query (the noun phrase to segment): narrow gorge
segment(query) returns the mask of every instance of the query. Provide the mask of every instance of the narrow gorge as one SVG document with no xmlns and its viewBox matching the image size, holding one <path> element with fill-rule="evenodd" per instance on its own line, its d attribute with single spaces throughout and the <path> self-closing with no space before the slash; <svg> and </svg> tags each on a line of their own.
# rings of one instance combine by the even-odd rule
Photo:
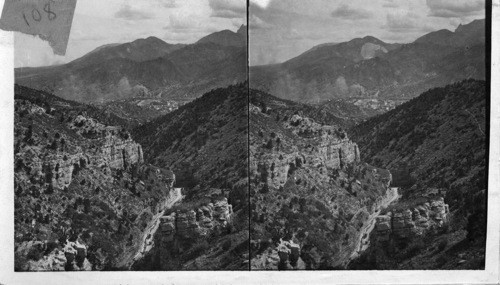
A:
<svg viewBox="0 0 500 285">
<path fill-rule="evenodd" d="M 392 179 L 389 172 L 361 162 L 358 146 L 348 138 L 346 132 L 338 125 L 339 118 L 323 119 L 315 117 L 315 110 L 308 111 L 297 104 L 289 102 L 258 91 L 252 91 L 251 96 L 250 147 L 251 159 L 250 163 L 251 201 L 252 210 L 251 225 L 251 265 L 253 269 L 323 269 L 344 268 L 349 262 L 356 251 L 368 225 L 373 221 L 375 213 L 392 201 L 397 194 L 389 187 Z"/>
<path fill-rule="evenodd" d="M 132 139 L 131 135 L 125 128 L 110 125 L 91 116 L 92 112 L 84 105 L 55 97 L 43 92 L 16 86 L 15 168 L 16 210 L 16 271 L 96 270 L 157 270 L 182 269 L 181 265 L 171 263 L 196 259 L 201 252 L 192 246 L 202 240 L 226 235 L 234 230 L 233 222 L 234 218 L 233 208 L 222 190 L 213 188 L 207 192 L 214 194 L 193 204 L 193 199 L 182 202 L 193 189 L 177 187 L 176 174 L 168 169 L 145 163 L 142 146 Z M 223 239 L 226 250 L 242 244 Z M 240 232 L 236 237 L 241 240 Z"/>
</svg>

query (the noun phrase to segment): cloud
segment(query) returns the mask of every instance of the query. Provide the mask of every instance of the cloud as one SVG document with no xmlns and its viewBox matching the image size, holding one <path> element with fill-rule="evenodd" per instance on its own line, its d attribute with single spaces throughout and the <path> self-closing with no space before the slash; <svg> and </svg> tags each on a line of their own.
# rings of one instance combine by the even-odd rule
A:
<svg viewBox="0 0 500 285">
<path fill-rule="evenodd" d="M 411 12 L 405 14 L 397 13 L 388 13 L 386 17 L 386 24 L 382 27 L 394 33 L 403 33 L 421 31 L 429 31 L 433 29 L 428 26 L 429 25 L 423 24 L 419 16 Z"/>
<path fill-rule="evenodd" d="M 176 40 L 185 41 L 190 38 L 196 40 L 201 37 L 214 32 L 220 31 L 222 27 L 220 27 L 214 23 L 204 23 L 191 14 L 180 15 L 178 14 L 173 14 L 169 16 L 169 24 L 163 27 L 164 30 L 168 31 L 168 32 L 166 37 L 170 40 Z"/>
<path fill-rule="evenodd" d="M 270 0 L 251 0 L 250 2 L 253 4 L 255 4 L 262 8 L 266 8 L 269 4 Z"/>
<path fill-rule="evenodd" d="M 179 6 L 176 2 L 176 0 L 158 0 L 159 3 L 162 7 L 167 8 L 177 8 Z"/>
<path fill-rule="evenodd" d="M 339 5 L 331 14 L 332 17 L 337 18 L 352 20 L 366 19 L 370 18 L 374 15 L 368 11 L 361 8 L 357 8 L 355 9 L 350 7 L 346 4 Z"/>
<path fill-rule="evenodd" d="M 249 24 L 250 30 L 256 30 L 263 29 L 267 29 L 272 27 L 273 26 L 267 23 L 263 20 L 254 14 L 250 14 L 249 20 Z"/>
<path fill-rule="evenodd" d="M 136 20 L 145 20 L 154 18 L 151 14 L 131 7 L 130 5 L 126 4 L 125 4 L 116 12 L 114 16 L 117 18 L 121 18 L 122 19 L 135 21 Z"/>
<path fill-rule="evenodd" d="M 192 19 L 197 19 L 194 17 L 186 16 L 182 16 L 173 14 L 169 16 L 169 25 L 164 27 L 164 29 L 173 31 L 174 32 L 178 32 L 182 31 L 185 32 L 194 30 L 197 27 L 198 23 L 197 21 Z"/>
<path fill-rule="evenodd" d="M 433 17 L 450 18 L 463 18 L 469 16 L 475 15 L 484 14 L 485 4 L 484 0 L 426 0 L 426 5 L 430 10 L 428 15 Z"/>
<path fill-rule="evenodd" d="M 77 36 L 73 38 L 74 40 L 79 41 L 101 41 L 106 39 L 107 38 L 101 35 L 83 35 L 81 36 Z"/>
<path fill-rule="evenodd" d="M 457 25 L 461 24 L 461 21 L 459 19 L 455 18 L 451 18 L 449 21 L 450 25 L 454 27 L 459 26 Z"/>
<path fill-rule="evenodd" d="M 246 25 L 247 24 L 246 19 L 242 20 L 243 19 L 233 19 L 232 18 L 231 23 L 234 29 L 239 29 L 242 25 Z"/>
<path fill-rule="evenodd" d="M 211 17 L 226 18 L 232 19 L 235 18 L 241 18 L 246 16 L 246 0 L 209 0 L 209 6 L 212 10 Z"/>
<path fill-rule="evenodd" d="M 399 3 L 397 3 L 393 0 L 385 0 L 382 6 L 386 8 L 398 8 L 400 7 Z"/>
<path fill-rule="evenodd" d="M 289 30 L 289 32 L 284 34 L 283 37 L 284 39 L 291 40 L 299 40 L 304 39 L 304 37 L 300 32 L 293 28 Z"/>
<path fill-rule="evenodd" d="M 64 62 L 66 57 L 64 56 L 55 55 L 52 50 L 47 41 L 41 40 L 38 36 L 34 36 L 23 34 L 18 32 L 14 32 L 14 67 L 22 67 L 29 66 L 33 67 L 40 66 L 46 66 Z M 35 46 L 37 48 L 32 48 Z"/>
</svg>

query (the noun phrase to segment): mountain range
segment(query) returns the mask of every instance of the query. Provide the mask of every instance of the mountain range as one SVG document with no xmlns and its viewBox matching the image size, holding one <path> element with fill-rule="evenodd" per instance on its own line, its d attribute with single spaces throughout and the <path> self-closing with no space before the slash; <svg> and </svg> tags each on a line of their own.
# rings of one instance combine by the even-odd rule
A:
<svg viewBox="0 0 500 285">
<path fill-rule="evenodd" d="M 101 102 L 134 97 L 150 97 L 192 99 L 200 96 L 211 89 L 225 86 L 246 80 L 246 26 L 241 26 L 237 33 L 226 30 L 209 35 L 192 44 L 169 44 L 155 37 L 150 37 L 123 44 L 109 44 L 98 48 L 80 58 L 66 64 L 53 66 L 32 68 L 27 67 L 15 69 L 15 82 L 21 85 L 49 92 L 62 98 L 84 102 Z"/>
<path fill-rule="evenodd" d="M 444 85 L 467 78 L 485 79 L 485 20 L 475 20 L 467 25 L 460 25 L 455 31 L 443 30 L 429 33 L 408 44 L 389 44 L 371 36 L 357 38 L 347 42 L 317 46 L 288 61 L 278 64 L 250 67 L 250 87 L 265 91 L 278 97 L 302 102 L 315 103 L 336 99 L 344 99 L 359 106 L 385 111 L 420 94 L 430 88 Z"/>
</svg>

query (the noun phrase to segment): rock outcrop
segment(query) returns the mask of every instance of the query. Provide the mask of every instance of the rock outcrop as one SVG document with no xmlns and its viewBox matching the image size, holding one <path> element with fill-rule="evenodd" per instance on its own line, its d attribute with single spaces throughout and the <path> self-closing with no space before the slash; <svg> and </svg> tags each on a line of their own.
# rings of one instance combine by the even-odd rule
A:
<svg viewBox="0 0 500 285">
<path fill-rule="evenodd" d="M 265 177 L 268 185 L 277 188 L 284 185 L 290 177 L 291 172 L 303 164 L 308 163 L 319 169 L 326 174 L 328 170 L 338 170 L 348 165 L 360 162 L 360 155 L 358 145 L 351 141 L 346 137 L 341 139 L 334 133 L 339 131 L 336 128 L 328 126 L 320 126 L 314 122 L 310 122 L 306 125 L 313 128 L 311 129 L 303 128 L 302 131 L 307 130 L 315 134 L 314 144 L 307 145 L 303 151 L 296 149 L 292 152 L 284 152 L 278 151 L 267 154 L 267 158 L 259 161 L 255 160 L 251 160 L 251 167 L 259 171 L 262 177 Z M 279 145 L 275 147 L 279 150 Z"/>
<path fill-rule="evenodd" d="M 66 270 L 81 270 L 90 271 L 92 268 L 92 266 L 88 260 L 86 259 L 87 255 L 87 250 L 86 246 L 82 244 L 77 241 L 73 242 L 68 241 L 63 249 L 66 260 Z"/>
<path fill-rule="evenodd" d="M 326 167 L 334 169 L 340 169 L 342 166 L 360 161 L 360 157 L 359 150 L 357 144 L 350 141 L 346 139 L 342 140 L 334 139 L 330 136 L 324 136 L 318 148 L 319 155 L 319 159 L 323 159 Z"/>
<path fill-rule="evenodd" d="M 281 269 L 296 268 L 300 257 L 300 245 L 295 243 L 292 241 L 285 241 L 281 240 L 280 243 L 277 248 L 279 259 L 280 257 L 279 268 Z"/>
<path fill-rule="evenodd" d="M 428 267 L 428 263 L 437 258 L 434 254 L 443 254 L 449 256 L 445 250 L 450 239 L 450 227 L 446 227 L 451 217 L 448 207 L 441 196 L 427 197 L 422 197 L 417 200 L 403 200 L 391 206 L 385 214 L 377 216 L 374 227 L 368 237 L 366 249 L 346 268 L 351 269 L 375 269 L 379 270 L 392 269 L 423 269 L 436 267 Z M 438 259 L 443 259 L 442 255 Z"/>
<path fill-rule="evenodd" d="M 413 207 L 401 210 L 396 210 L 377 217 L 376 226 L 374 233 L 375 241 L 380 244 L 386 243 L 392 240 L 406 239 L 415 236 L 421 236 L 431 230 L 435 230 L 441 227 L 448 222 L 449 208 L 442 197 L 432 198 L 427 202 L 417 205 Z"/>
<path fill-rule="evenodd" d="M 144 161 L 142 147 L 137 143 L 130 139 L 124 140 L 120 138 L 113 136 L 107 136 L 101 149 L 102 159 L 101 161 L 107 164 L 110 168 L 117 169 L 122 169 L 129 165 L 137 163 L 141 163 Z"/>
<path fill-rule="evenodd" d="M 187 206 L 181 204 L 159 214 L 157 227 L 152 226 L 153 230 L 150 231 L 146 240 L 150 240 L 145 247 L 147 249 L 137 254 L 130 269 L 153 268 L 160 270 L 169 270 L 171 265 L 172 260 L 178 258 L 178 255 L 189 250 L 195 244 L 201 239 L 205 239 L 209 236 L 218 235 L 222 234 L 230 224 L 232 219 L 233 214 L 232 205 L 228 203 L 227 198 L 222 198 L 207 204 L 195 207 L 191 209 L 179 209 L 175 207 L 183 208 Z"/>
<path fill-rule="evenodd" d="M 164 216 L 160 217 L 160 225 L 161 239 L 163 244 L 171 242 L 177 237 L 183 239 L 189 238 L 192 239 L 205 236 L 214 231 L 219 231 L 227 227 L 231 220 L 231 217 L 233 213 L 232 206 L 228 203 L 227 198 L 223 198 L 223 199 L 200 207 L 196 209 L 192 209 L 185 212 L 176 211 Z"/>
<path fill-rule="evenodd" d="M 29 261 L 24 264 L 22 269 L 26 271 L 88 271 L 92 270 L 92 265 L 87 258 L 87 250 L 86 246 L 76 241 L 75 242 L 67 241 L 64 247 L 57 247 L 53 249 L 47 254 L 38 259 L 33 257 L 37 255 L 41 255 L 44 251 L 48 251 L 48 242 L 34 241 L 22 243 L 16 250 L 16 254 L 22 255 L 26 255 L 31 258 Z"/>
<path fill-rule="evenodd" d="M 89 130 L 100 135 L 95 140 L 93 147 L 83 150 L 79 147 L 75 148 L 67 143 L 71 140 L 64 135 L 58 135 L 57 142 L 47 148 L 53 151 L 47 152 L 39 146 L 26 146 L 24 150 L 15 154 L 16 164 L 30 167 L 29 168 L 28 178 L 41 183 L 47 183 L 53 188 L 63 189 L 71 184 L 74 175 L 80 170 L 90 165 L 96 165 L 102 169 L 107 168 L 108 172 L 112 169 L 124 169 L 131 165 L 144 162 L 142 147 L 137 143 L 131 139 L 128 133 L 122 132 L 120 135 L 117 127 L 108 127 L 101 124 L 90 118 L 86 119 L 80 114 L 75 120 L 75 122 L 86 122 L 87 124 L 80 127 L 76 132 L 85 137 L 82 130 L 88 134 Z M 78 128 L 73 125 L 70 124 L 71 127 Z"/>
<path fill-rule="evenodd" d="M 97 138 L 99 142 L 99 146 L 97 154 L 99 163 L 106 163 L 110 168 L 117 169 L 121 169 L 131 164 L 143 162 L 144 161 L 142 147 L 131 139 L 130 134 L 126 131 L 118 127 L 103 125 L 94 119 L 79 114 L 75 119 L 68 123 L 68 127 L 74 130 L 79 134 L 85 137 Z"/>
</svg>

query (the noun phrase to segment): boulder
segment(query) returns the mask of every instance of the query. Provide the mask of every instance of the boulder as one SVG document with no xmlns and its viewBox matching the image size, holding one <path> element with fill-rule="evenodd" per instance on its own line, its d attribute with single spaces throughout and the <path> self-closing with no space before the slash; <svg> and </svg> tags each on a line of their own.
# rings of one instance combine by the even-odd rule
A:
<svg viewBox="0 0 500 285">
<path fill-rule="evenodd" d="M 73 247 L 73 243 L 71 242 L 67 242 L 67 243 L 63 250 L 64 250 L 64 254 L 67 261 L 67 263 L 71 264 L 75 259 L 76 255 L 78 254 L 77 250 Z"/>
<path fill-rule="evenodd" d="M 76 256 L 76 260 L 80 260 L 83 262 L 87 255 L 87 250 L 86 246 L 78 242 L 75 242 L 73 246 L 76 250 L 77 251 Z"/>
<path fill-rule="evenodd" d="M 283 264 L 287 263 L 289 259 L 289 255 L 291 251 L 285 244 L 281 243 L 278 245 L 277 252 L 278 250 L 278 255 L 280 259 L 280 263 L 284 263 Z"/>
</svg>

